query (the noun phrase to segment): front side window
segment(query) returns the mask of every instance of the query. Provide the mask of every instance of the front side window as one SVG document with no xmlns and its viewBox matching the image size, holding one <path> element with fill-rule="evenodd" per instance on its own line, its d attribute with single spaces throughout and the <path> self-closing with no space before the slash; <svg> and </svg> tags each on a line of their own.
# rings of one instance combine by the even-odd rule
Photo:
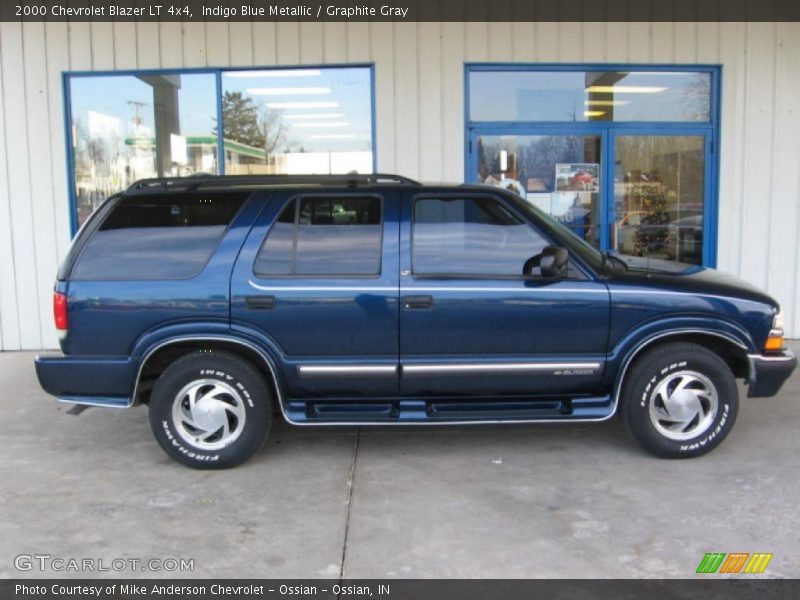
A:
<svg viewBox="0 0 800 600">
<path fill-rule="evenodd" d="M 413 212 L 412 267 L 415 275 L 477 275 L 490 277 L 513 276 L 522 276 L 525 263 L 530 258 L 540 253 L 548 243 L 539 233 L 493 198 L 475 197 L 420 198 L 415 201 Z"/>
<path fill-rule="evenodd" d="M 382 209 L 381 200 L 376 197 L 334 197 L 302 198 L 291 202 L 285 207 L 272 227 L 263 244 L 255 263 L 254 272 L 260 276 L 371 276 L 380 274 L 381 257 Z"/>
<path fill-rule="evenodd" d="M 87 242 L 80 254 L 72 274 L 74 280 L 112 280 L 175 279 L 195 276 L 206 264 L 222 236 L 246 198 L 247 194 L 186 194 L 147 195 L 122 198 Z"/>
</svg>

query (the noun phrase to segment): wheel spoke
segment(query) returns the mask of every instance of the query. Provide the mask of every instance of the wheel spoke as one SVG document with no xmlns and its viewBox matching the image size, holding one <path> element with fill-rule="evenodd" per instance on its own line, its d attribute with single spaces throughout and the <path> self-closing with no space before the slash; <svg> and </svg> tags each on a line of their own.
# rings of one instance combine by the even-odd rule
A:
<svg viewBox="0 0 800 600">
<path fill-rule="evenodd" d="M 649 413 L 651 421 L 656 430 L 667 438 L 677 440 L 686 440 L 694 438 L 706 431 L 713 423 L 717 413 L 718 401 L 716 390 L 710 379 L 701 373 L 687 370 L 664 375 L 656 384 L 650 395 Z"/>
<path fill-rule="evenodd" d="M 211 450 L 225 447 L 237 439 L 245 426 L 246 412 L 244 402 L 240 394 L 232 385 L 217 379 L 200 379 L 187 384 L 177 395 L 173 405 L 172 416 L 174 426 L 181 438 L 194 447 L 204 450 Z"/>
</svg>

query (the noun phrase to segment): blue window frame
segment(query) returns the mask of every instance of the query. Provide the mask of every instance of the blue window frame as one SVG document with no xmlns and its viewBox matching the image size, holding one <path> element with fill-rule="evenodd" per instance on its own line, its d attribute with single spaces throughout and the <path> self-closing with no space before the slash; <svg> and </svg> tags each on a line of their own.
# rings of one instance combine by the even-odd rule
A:
<svg viewBox="0 0 800 600">
<path fill-rule="evenodd" d="M 465 181 L 486 182 L 517 188 L 528 200 L 551 212 L 577 233 L 601 249 L 693 262 L 712 267 L 716 265 L 718 194 L 719 98 L 721 67 L 712 65 L 572 64 L 465 64 Z M 554 165 L 563 170 L 572 168 L 573 184 L 561 190 Z M 569 194 L 576 200 L 567 208 L 559 204 Z M 499 96 L 495 110 L 491 102 L 493 93 Z M 552 106 L 560 101 L 565 105 L 561 110 Z M 580 90 L 575 81 L 586 81 Z M 612 106 L 614 113 L 601 114 Z"/>
<path fill-rule="evenodd" d="M 375 172 L 376 163 L 374 67 L 372 63 L 266 67 L 62 72 L 71 224 L 73 234 L 102 200 L 140 178 L 189 175 L 196 173 L 225 174 Z"/>
</svg>

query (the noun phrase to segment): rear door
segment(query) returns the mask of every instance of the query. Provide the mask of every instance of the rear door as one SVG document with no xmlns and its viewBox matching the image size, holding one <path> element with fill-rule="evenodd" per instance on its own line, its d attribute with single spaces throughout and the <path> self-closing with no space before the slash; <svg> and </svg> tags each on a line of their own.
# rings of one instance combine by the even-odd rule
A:
<svg viewBox="0 0 800 600">
<path fill-rule="evenodd" d="M 604 365 L 609 322 L 609 296 L 607 288 L 573 263 L 566 279 L 552 279 L 522 276 L 525 262 L 552 242 L 500 198 L 492 194 L 457 193 L 409 194 L 403 205 L 404 214 L 401 238 L 401 339 L 402 393 L 410 395 L 490 396 L 590 392 L 599 387 Z"/>
<path fill-rule="evenodd" d="M 399 234 L 397 193 L 393 191 L 356 190 L 299 194 L 287 190 L 275 191 L 251 232 L 236 264 L 231 284 L 232 327 L 255 330 L 268 339 L 278 353 L 290 398 L 383 397 L 398 393 L 398 240 Z"/>
</svg>

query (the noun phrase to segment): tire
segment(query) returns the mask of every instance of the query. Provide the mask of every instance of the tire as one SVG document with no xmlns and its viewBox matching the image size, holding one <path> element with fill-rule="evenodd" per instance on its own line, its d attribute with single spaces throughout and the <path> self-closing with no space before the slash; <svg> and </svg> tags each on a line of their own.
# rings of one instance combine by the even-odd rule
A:
<svg viewBox="0 0 800 600">
<path fill-rule="evenodd" d="M 624 382 L 620 403 L 621 417 L 627 429 L 638 442 L 654 455 L 666 458 L 693 458 L 707 453 L 720 444 L 732 429 L 738 413 L 739 394 L 734 375 L 723 359 L 705 347 L 689 343 L 670 343 L 647 352 L 633 364 Z"/>
<path fill-rule="evenodd" d="M 222 469 L 235 466 L 245 461 L 261 448 L 270 429 L 272 418 L 272 398 L 266 380 L 251 363 L 233 354 L 222 351 L 197 351 L 182 357 L 170 365 L 158 378 L 151 394 L 149 411 L 150 423 L 156 440 L 170 457 L 187 466 L 199 469 Z"/>
</svg>

